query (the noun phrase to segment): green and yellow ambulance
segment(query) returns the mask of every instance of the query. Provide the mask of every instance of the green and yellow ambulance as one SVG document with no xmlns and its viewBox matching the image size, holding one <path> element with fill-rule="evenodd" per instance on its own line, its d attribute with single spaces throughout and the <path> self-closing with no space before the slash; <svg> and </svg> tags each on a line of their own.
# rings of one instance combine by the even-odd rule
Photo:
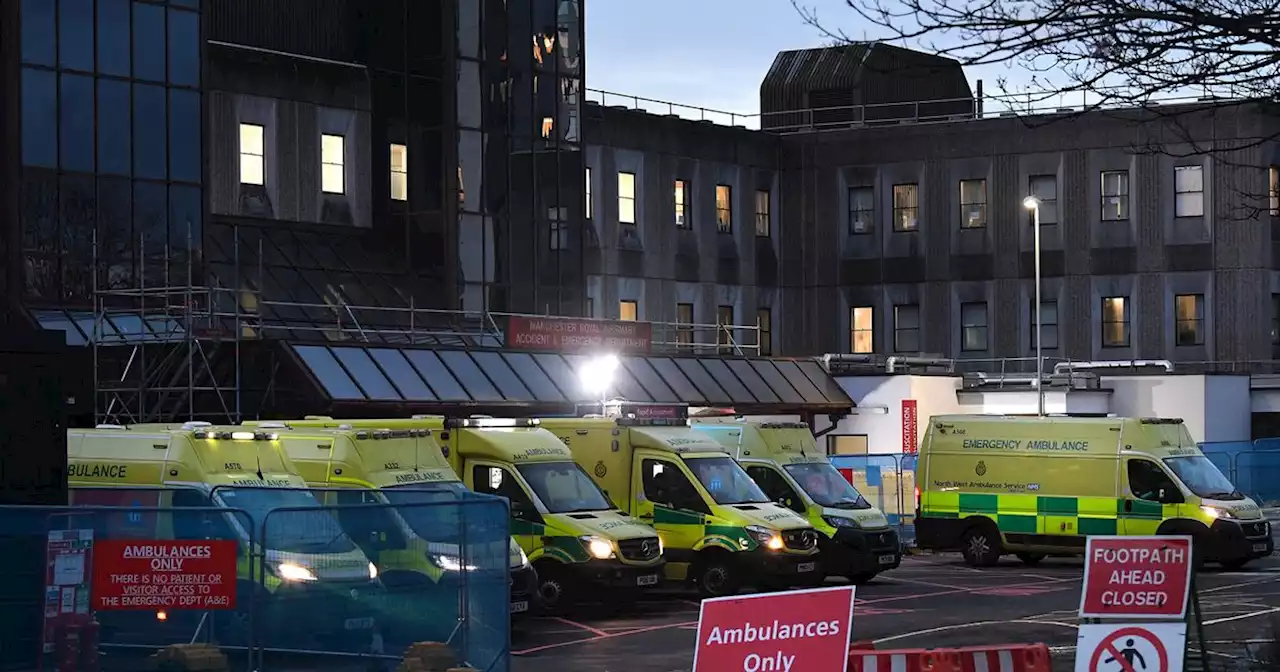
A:
<svg viewBox="0 0 1280 672">
<path fill-rule="evenodd" d="M 1031 565 L 1048 555 L 1083 554 L 1088 535 L 1191 535 L 1198 564 L 1211 561 L 1233 569 L 1273 552 L 1270 526 L 1256 503 L 1241 493 L 1200 450 L 1180 418 L 954 416 L 931 417 L 920 448 L 917 482 L 920 487 L 916 521 L 917 544 L 923 549 L 942 551 L 959 550 L 971 566 L 990 566 L 1010 552 Z"/>
<path fill-rule="evenodd" d="M 539 426 L 538 421 L 486 418 L 450 419 L 439 416 L 421 416 L 407 419 L 343 420 L 313 417 L 290 425 L 336 426 L 343 425 L 357 428 L 430 429 L 453 469 L 473 491 L 505 497 L 510 503 L 511 533 L 535 567 L 539 584 L 539 599 L 545 610 L 562 611 L 583 595 L 596 594 L 612 600 L 629 599 L 658 585 L 664 562 L 660 539 L 653 528 L 619 510 L 580 468 L 558 437 Z"/>
<path fill-rule="evenodd" d="M 692 582 L 707 596 L 735 594 L 743 585 L 784 586 L 807 584 L 818 574 L 818 534 L 803 517 L 770 501 L 718 442 L 692 429 L 684 418 L 545 418 L 541 425 L 562 439 L 577 461 L 622 508 L 654 526 L 661 535 L 668 560 L 665 576 L 671 580 Z"/>
<path fill-rule="evenodd" d="M 846 577 L 855 582 L 869 581 L 880 572 L 898 568 L 902 557 L 899 536 L 881 511 L 872 505 L 837 471 L 817 444 L 808 424 L 795 422 L 762 422 L 731 418 L 707 418 L 692 420 L 693 428 L 716 440 L 742 465 L 748 474 L 771 500 L 805 517 L 818 532 L 821 563 L 824 575 Z"/>
<path fill-rule="evenodd" d="M 208 539 L 235 540 L 239 545 L 236 612 L 218 615 L 218 637 L 245 639 L 249 610 L 258 596 L 258 622 L 267 626 L 266 646 L 281 646 L 280 635 L 296 646 L 300 638 L 321 643 L 330 651 L 335 640 L 345 643 L 372 641 L 376 627 L 374 606 L 384 592 L 374 565 L 329 513 L 312 507 L 321 507 L 286 455 L 276 433 L 193 422 L 178 426 L 144 425 L 129 426 L 101 425 L 93 429 L 67 429 L 70 497 L 73 506 L 113 506 L 172 509 L 172 514 L 154 511 L 97 515 L 98 536 L 115 538 L 198 540 Z M 197 511 L 184 516 L 182 508 L 230 509 L 224 514 Z M 348 649 L 368 651 L 364 644 L 352 644 Z M 155 618 L 168 621 L 170 615 L 157 613 Z"/>
</svg>

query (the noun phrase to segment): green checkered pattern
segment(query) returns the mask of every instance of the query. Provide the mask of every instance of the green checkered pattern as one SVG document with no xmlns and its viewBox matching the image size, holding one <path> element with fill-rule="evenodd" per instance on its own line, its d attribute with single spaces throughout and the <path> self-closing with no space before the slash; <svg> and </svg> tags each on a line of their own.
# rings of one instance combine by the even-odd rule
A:
<svg viewBox="0 0 1280 672">
<path fill-rule="evenodd" d="M 980 515 L 993 519 L 1002 533 L 1064 535 L 1154 534 L 1162 521 L 1185 514 L 1186 505 L 1166 505 L 1139 500 L 1129 500 L 1131 510 L 1125 511 L 1125 499 L 1117 498 L 1043 496 L 1022 494 L 987 494 L 947 492 L 921 492 L 921 516 L 950 519 Z M 1198 509 L 1189 517 L 1197 517 Z"/>
</svg>

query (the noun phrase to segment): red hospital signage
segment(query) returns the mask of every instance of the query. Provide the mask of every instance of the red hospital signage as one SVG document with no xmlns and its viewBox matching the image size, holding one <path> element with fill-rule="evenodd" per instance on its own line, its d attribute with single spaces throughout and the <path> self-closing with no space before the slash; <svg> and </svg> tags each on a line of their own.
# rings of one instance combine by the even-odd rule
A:
<svg viewBox="0 0 1280 672">
<path fill-rule="evenodd" d="M 1086 563 L 1079 616 L 1083 618 L 1107 618 L 1120 617 L 1143 618 L 1183 618 L 1186 612 L 1192 572 L 1192 541 L 1190 536 L 1152 536 L 1148 537 L 1092 536 L 1087 540 Z"/>
<path fill-rule="evenodd" d="M 917 413 L 918 409 L 917 400 L 911 399 L 905 399 L 901 401 L 902 421 L 902 454 L 915 454 L 918 450 L 918 430 Z"/>
<path fill-rule="evenodd" d="M 637 354 L 650 352 L 652 343 L 652 324 L 647 322 L 551 317 L 513 316 L 508 317 L 505 341 L 507 347 L 529 350 L 568 352 L 607 352 L 617 354 Z"/>
<path fill-rule="evenodd" d="M 837 587 L 706 599 L 702 601 L 694 659 L 693 672 L 722 672 L 733 670 L 752 672 L 842 672 L 846 670 L 852 625 L 854 597 L 854 587 Z"/>
<path fill-rule="evenodd" d="M 95 542 L 93 558 L 92 602 L 94 610 L 112 610 L 231 609 L 235 607 L 238 550 L 236 541 L 108 540 Z"/>
</svg>

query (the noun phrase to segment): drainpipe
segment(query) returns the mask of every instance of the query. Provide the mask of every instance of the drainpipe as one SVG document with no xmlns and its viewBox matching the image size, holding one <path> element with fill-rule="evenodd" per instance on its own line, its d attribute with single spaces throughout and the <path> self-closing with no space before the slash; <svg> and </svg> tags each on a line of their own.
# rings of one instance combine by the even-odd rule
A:
<svg viewBox="0 0 1280 672">
<path fill-rule="evenodd" d="M 890 374 L 897 373 L 897 368 L 901 365 L 937 366 L 946 368 L 948 373 L 954 372 L 954 360 L 948 359 L 919 357 L 903 356 L 891 356 L 886 359 L 886 372 Z"/>
<path fill-rule="evenodd" d="M 1053 372 L 1056 375 L 1062 375 L 1074 371 L 1105 370 L 1149 368 L 1162 368 L 1168 373 L 1174 373 L 1174 364 L 1168 360 L 1114 360 L 1110 361 L 1062 362 L 1055 364 Z"/>
</svg>

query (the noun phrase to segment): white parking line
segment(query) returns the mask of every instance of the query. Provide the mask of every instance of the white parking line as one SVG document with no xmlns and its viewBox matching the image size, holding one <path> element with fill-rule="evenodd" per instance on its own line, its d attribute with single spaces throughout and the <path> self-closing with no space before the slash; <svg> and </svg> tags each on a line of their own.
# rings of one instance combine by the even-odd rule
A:
<svg viewBox="0 0 1280 672">
<path fill-rule="evenodd" d="M 984 621 L 943 626 L 911 632 L 873 640 L 876 644 L 940 632 L 984 626 L 1007 624 L 1050 625 L 1072 629 L 1077 629 L 1079 625 L 1070 623 L 1057 621 L 1040 621 L 1025 619 L 1013 619 L 1011 620 Z"/>
<path fill-rule="evenodd" d="M 1239 615 L 1204 621 L 1205 626 L 1213 625 L 1221 623 L 1252 618 L 1278 612 L 1280 612 L 1280 607 L 1272 607 L 1267 609 Z"/>
</svg>

